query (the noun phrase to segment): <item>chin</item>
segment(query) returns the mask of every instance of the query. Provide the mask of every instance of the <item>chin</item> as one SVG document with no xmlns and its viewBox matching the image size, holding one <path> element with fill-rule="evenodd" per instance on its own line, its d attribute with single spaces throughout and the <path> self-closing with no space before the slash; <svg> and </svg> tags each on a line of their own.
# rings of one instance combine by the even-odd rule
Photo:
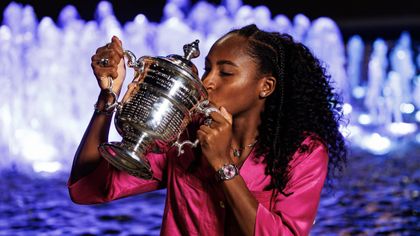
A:
<svg viewBox="0 0 420 236">
<path fill-rule="evenodd" d="M 219 108 L 220 107 L 219 103 L 216 102 L 210 99 L 209 100 L 210 105 L 215 106 L 213 107 Z"/>
</svg>

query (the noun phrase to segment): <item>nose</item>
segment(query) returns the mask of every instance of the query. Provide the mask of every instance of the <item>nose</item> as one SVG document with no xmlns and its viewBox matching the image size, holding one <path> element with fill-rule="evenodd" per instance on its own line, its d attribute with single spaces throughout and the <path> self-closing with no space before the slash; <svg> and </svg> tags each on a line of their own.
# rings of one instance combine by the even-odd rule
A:
<svg viewBox="0 0 420 236">
<path fill-rule="evenodd" d="M 212 73 L 207 73 L 209 74 L 204 75 L 202 79 L 202 82 L 207 91 L 210 92 L 210 91 L 215 89 L 215 81 L 213 77 L 215 77 L 210 74 Z"/>
</svg>

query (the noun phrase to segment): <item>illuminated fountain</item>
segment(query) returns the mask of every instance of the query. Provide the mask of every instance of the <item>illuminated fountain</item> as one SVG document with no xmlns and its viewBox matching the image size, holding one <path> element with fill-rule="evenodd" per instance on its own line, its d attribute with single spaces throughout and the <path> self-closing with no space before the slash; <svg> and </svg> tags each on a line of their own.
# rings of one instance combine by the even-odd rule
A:
<svg viewBox="0 0 420 236">
<path fill-rule="evenodd" d="M 122 39 L 124 47 L 142 55 L 166 55 L 172 53 L 181 54 L 179 45 L 187 43 L 196 38 L 200 39 L 202 55 L 206 54 L 215 40 L 232 28 L 254 23 L 264 29 L 289 33 L 298 41 L 305 43 L 325 64 L 345 102 L 344 112 L 351 122 L 343 131 L 356 147 L 361 147 L 375 154 L 385 154 L 396 147 L 395 137 L 401 138 L 416 132 L 420 116 L 420 77 L 414 75 L 415 65 L 410 59 L 412 55 L 410 35 L 403 33 L 395 48 L 390 48 L 391 58 L 387 57 L 387 44 L 379 39 L 374 42 L 374 52 L 370 55 L 367 86 L 361 77 L 361 61 L 364 45 L 361 38 L 353 37 L 347 47 L 350 52 L 345 58 L 345 47 L 338 27 L 331 19 L 324 17 L 311 21 L 303 14 L 296 15 L 292 20 L 281 14 L 273 17 L 266 6 L 254 7 L 243 5 L 241 0 L 226 0 L 218 7 L 202 1 L 192 6 L 189 1 L 171 1 L 166 4 L 161 22 L 151 22 L 142 13 L 123 25 L 118 21 L 109 2 L 103 1 L 98 4 L 93 22 L 81 19 L 75 7 L 70 5 L 63 8 L 56 23 L 47 16 L 38 21 L 31 6 L 12 3 L 4 10 L 4 21 L 0 28 L 0 81 L 5 99 L 0 99 L 0 150 L 2 154 L 0 169 L 14 166 L 19 169 L 52 172 L 69 169 L 74 153 L 93 112 L 93 104 L 99 91 L 90 68 L 90 58 L 96 48 L 108 42 L 113 34 Z M 197 61 L 198 67 L 202 71 L 204 56 Z M 110 139 L 118 139 L 117 133 L 113 129 Z M 351 104 L 352 100 L 363 101 L 359 105 Z M 392 71 L 387 70 L 390 62 Z M 348 63 L 346 72 L 346 59 Z"/>
<path fill-rule="evenodd" d="M 359 35 L 355 35 L 349 38 L 347 45 L 347 75 L 349 80 L 350 86 L 353 89 L 350 91 L 352 96 L 356 98 L 360 98 L 364 96 L 364 92 L 361 85 L 362 79 L 362 64 L 364 48 L 364 43 L 362 39 Z"/>
</svg>

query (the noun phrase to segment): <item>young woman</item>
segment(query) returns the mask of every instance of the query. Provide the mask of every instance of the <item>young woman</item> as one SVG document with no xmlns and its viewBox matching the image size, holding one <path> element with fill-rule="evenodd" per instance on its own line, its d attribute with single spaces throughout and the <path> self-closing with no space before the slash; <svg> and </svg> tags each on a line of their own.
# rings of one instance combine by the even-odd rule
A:
<svg viewBox="0 0 420 236">
<path fill-rule="evenodd" d="M 233 30 L 218 40 L 211 49 L 205 60 L 205 70 L 202 81 L 208 91 L 210 102 L 221 110 L 211 113 L 212 121 L 210 125 L 192 124 L 188 129 L 196 131 L 188 134 L 199 138 L 201 147 L 197 149 L 186 149 L 183 155 L 176 159 L 176 149 L 170 149 L 163 153 L 149 153 L 147 157 L 153 169 L 154 180 L 139 179 L 116 169 L 105 161 L 97 150 L 97 146 L 106 141 L 112 117 L 102 112 L 95 112 L 76 154 L 69 182 L 70 196 L 74 202 L 82 204 L 101 203 L 128 196 L 167 187 L 166 203 L 161 231 L 162 235 L 307 235 L 314 222 L 324 182 L 328 172 L 332 177 L 336 169 L 341 169 L 346 157 L 345 141 L 339 131 L 340 103 L 329 83 L 329 79 L 318 61 L 303 44 L 297 43 L 288 35 L 261 31 L 253 24 L 237 30 Z M 114 37 L 111 43 L 99 48 L 92 58 L 92 68 L 102 91 L 108 86 L 107 76 L 114 77 L 114 91 L 119 94 L 125 75 L 122 45 L 119 39 Z M 101 92 L 97 104 L 97 110 L 101 111 L 112 98 Z M 100 63 L 101 58 L 108 58 L 108 64 Z M 228 174 L 218 174 L 222 169 Z"/>
</svg>

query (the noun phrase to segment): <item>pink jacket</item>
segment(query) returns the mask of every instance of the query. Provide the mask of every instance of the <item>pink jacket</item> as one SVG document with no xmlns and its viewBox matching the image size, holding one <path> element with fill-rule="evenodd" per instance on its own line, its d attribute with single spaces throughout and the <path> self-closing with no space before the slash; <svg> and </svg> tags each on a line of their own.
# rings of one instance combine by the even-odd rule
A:
<svg viewBox="0 0 420 236">
<path fill-rule="evenodd" d="M 214 180 L 212 172 L 208 171 L 208 167 L 199 164 L 197 168 L 189 168 L 194 156 L 193 150 L 187 148 L 182 156 L 176 157 L 175 148 L 164 154 L 151 153 L 147 155 L 153 169 L 155 180 L 144 180 L 131 176 L 124 172 L 115 169 L 104 160 L 100 164 L 94 172 L 74 183 L 69 183 L 69 190 L 71 198 L 74 202 L 81 204 L 90 204 L 107 202 L 116 199 L 167 187 L 166 204 L 163 217 L 161 235 L 240 235 L 240 230 L 231 211 L 227 210 L 227 202 L 220 186 Z M 296 152 L 290 164 L 291 170 L 291 178 L 285 191 L 286 193 L 293 192 L 289 197 L 279 194 L 271 201 L 272 191 L 263 191 L 270 182 L 271 177 L 265 174 L 265 165 L 263 161 L 264 156 L 256 156 L 253 150 L 240 169 L 240 173 L 250 191 L 259 203 L 256 216 L 255 235 L 308 235 L 315 218 L 322 188 L 327 172 L 328 157 L 326 147 L 320 142 L 307 137 L 303 142 L 311 147 L 306 153 Z"/>
</svg>

